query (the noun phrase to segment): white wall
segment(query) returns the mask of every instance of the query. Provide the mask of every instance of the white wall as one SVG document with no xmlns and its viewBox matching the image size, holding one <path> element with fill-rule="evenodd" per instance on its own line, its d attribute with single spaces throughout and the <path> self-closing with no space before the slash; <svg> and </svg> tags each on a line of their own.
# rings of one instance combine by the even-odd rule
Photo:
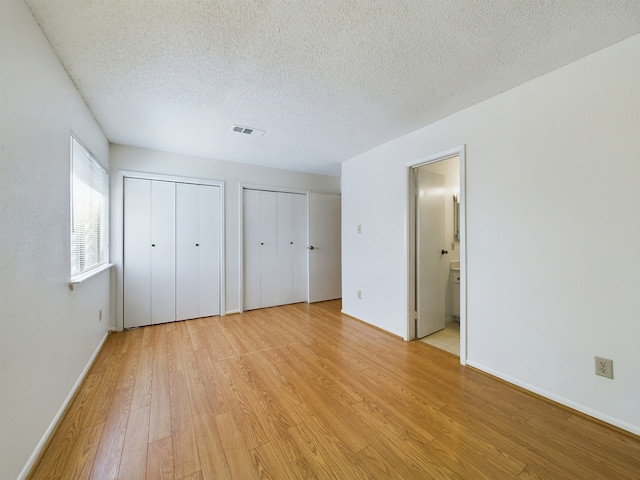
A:
<svg viewBox="0 0 640 480">
<path fill-rule="evenodd" d="M 225 308 L 226 312 L 234 312 L 240 310 L 240 272 L 239 268 L 241 251 L 239 233 L 239 196 L 240 184 L 259 185 L 308 190 L 318 193 L 340 194 L 340 179 L 335 177 L 273 169 L 212 159 L 181 155 L 118 145 L 111 145 L 111 162 L 113 174 L 111 178 L 111 190 L 112 240 L 111 244 L 112 260 L 117 263 L 117 268 L 122 272 L 122 186 L 118 184 L 116 170 L 123 170 L 225 181 L 225 211 L 226 283 Z M 120 317 L 118 327 L 122 328 Z"/>
<path fill-rule="evenodd" d="M 407 163 L 466 143 L 467 217 L 467 281 L 468 363 L 634 432 L 640 434 L 640 384 L 638 380 L 640 324 L 640 254 L 635 246 L 640 245 L 640 187 L 640 36 L 636 36 L 354 158 L 343 164 L 343 311 L 399 335 L 407 337 Z M 614 359 L 614 381 L 594 375 L 594 354 Z M 356 224 L 363 224 L 363 235 L 356 235 Z M 363 300 L 357 301 L 354 291 L 363 290 Z"/>
<path fill-rule="evenodd" d="M 16 478 L 28 462 L 109 328 L 110 272 L 104 272 L 71 291 L 68 285 L 70 274 L 69 194 L 70 184 L 70 135 L 73 130 L 103 164 L 109 165 L 108 143 L 22 0 L 5 0 L 0 3 L 0 358 L 0 479 Z M 98 321 L 98 310 L 103 309 L 104 320 Z"/>
</svg>

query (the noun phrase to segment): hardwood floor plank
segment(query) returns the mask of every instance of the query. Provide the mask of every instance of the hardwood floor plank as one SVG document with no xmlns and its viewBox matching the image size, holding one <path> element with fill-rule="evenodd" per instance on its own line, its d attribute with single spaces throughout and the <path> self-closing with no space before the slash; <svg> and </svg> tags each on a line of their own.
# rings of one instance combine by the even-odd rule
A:
<svg viewBox="0 0 640 480">
<path fill-rule="evenodd" d="M 116 389 L 122 389 L 134 386 L 138 366 L 143 334 L 143 329 L 134 329 L 131 334 L 127 336 L 129 340 L 118 380 L 116 384 Z"/>
<path fill-rule="evenodd" d="M 146 477 L 147 451 L 148 447 L 150 407 L 149 406 L 130 411 L 126 431 L 123 448 L 123 452 L 118 472 L 118 479 L 125 479 L 138 480 Z"/>
<path fill-rule="evenodd" d="M 100 443 L 96 455 L 91 476 L 95 479 L 116 479 L 121 459 L 132 393 L 132 388 L 116 390 L 102 434 Z"/>
<path fill-rule="evenodd" d="M 135 378 L 131 409 L 134 410 L 148 406 L 151 404 L 151 390 L 153 374 L 153 347 L 146 347 L 141 349 Z"/>
<path fill-rule="evenodd" d="M 166 324 L 166 346 L 167 364 L 169 373 L 182 370 L 183 368 L 182 355 L 180 337 L 178 330 L 178 322 Z"/>
<path fill-rule="evenodd" d="M 151 443 L 171 435 L 171 424 L 169 390 L 169 377 L 167 355 L 166 325 L 158 325 L 153 327 L 146 327 L 155 329 L 155 343 L 153 349 L 153 366 L 151 390 L 150 405 L 150 418 L 149 441 Z"/>
<path fill-rule="evenodd" d="M 151 326 L 110 335 L 29 479 L 145 478 L 150 479 L 344 479 L 535 479 L 556 480 L 593 479 L 640 480 L 640 438 L 592 419 L 459 363 L 457 357 L 420 342 L 405 342 L 340 313 L 339 300 L 312 304 L 293 304 L 224 317 L 208 317 L 179 323 Z"/>
<path fill-rule="evenodd" d="M 232 413 L 228 412 L 215 417 L 215 424 L 219 433 L 225 457 L 232 479 L 237 479 L 250 480 L 259 478 L 258 474 L 246 444 L 235 421 Z"/>
<path fill-rule="evenodd" d="M 169 394 L 170 402 L 171 424 L 171 434 L 173 443 L 174 469 L 177 478 L 181 478 L 201 470 L 189 398 L 187 390 L 187 385 L 183 370 L 176 370 L 169 373 L 170 385 Z"/>
<path fill-rule="evenodd" d="M 212 413 L 215 415 L 230 411 L 230 407 L 225 397 L 222 386 L 222 381 L 218 376 L 214 362 L 206 349 L 202 349 L 197 352 L 197 358 L 203 381 L 203 385 L 206 390 L 209 403 Z"/>
<path fill-rule="evenodd" d="M 202 474 L 205 479 L 228 480 L 232 479 L 224 454 L 219 434 L 215 424 L 215 416 L 212 412 L 206 390 L 204 386 L 198 386 L 188 391 L 193 414 L 194 426 Z"/>
<path fill-rule="evenodd" d="M 170 436 L 148 444 L 148 449 L 146 475 L 146 480 L 174 480 L 172 441 Z"/>
<path fill-rule="evenodd" d="M 248 449 L 253 449 L 269 441 L 261 423 L 257 417 L 255 410 L 251 405 L 251 396 L 247 397 L 241 385 L 241 379 L 234 377 L 224 359 L 215 365 L 217 375 L 220 380 L 220 385 L 232 413 L 238 426 L 242 432 Z"/>
<path fill-rule="evenodd" d="M 288 364 L 283 364 L 280 368 L 284 371 L 289 371 L 287 378 L 298 395 L 305 403 L 313 416 L 317 417 L 331 429 L 340 440 L 345 443 L 351 452 L 356 452 L 366 447 L 369 443 L 360 433 L 356 425 L 356 419 L 351 409 L 351 403 L 346 404 L 336 401 L 334 397 L 323 390 L 321 385 L 314 385 Z"/>
<path fill-rule="evenodd" d="M 181 347 L 182 357 L 182 361 L 188 388 L 193 388 L 197 386 L 202 385 L 203 381 L 200 369 L 195 352 L 193 348 L 187 325 L 190 321 L 184 321 L 177 324 Z"/>
<path fill-rule="evenodd" d="M 311 467 L 315 469 L 317 475 L 322 478 L 368 479 L 372 478 L 359 464 L 348 450 L 328 429 L 324 428 L 320 422 L 311 417 L 290 428 L 289 433 L 303 455 L 307 457 Z"/>
<path fill-rule="evenodd" d="M 294 443 L 287 437 L 287 442 L 279 442 L 277 449 L 272 443 L 266 443 L 250 451 L 257 471 L 261 479 L 268 479 L 275 480 L 291 478 L 300 479 L 315 479 L 319 478 L 315 474 Z"/>
<path fill-rule="evenodd" d="M 355 454 L 363 468 L 366 469 L 371 476 L 376 479 L 404 480 L 411 477 L 401 475 L 400 470 L 384 456 L 377 452 L 374 447 L 368 446 Z M 426 475 L 422 478 L 426 478 Z"/>
<path fill-rule="evenodd" d="M 81 432 L 91 414 L 95 396 L 95 392 L 100 387 L 104 373 L 89 374 L 83 384 L 83 388 L 79 391 L 57 428 L 55 436 L 49 444 L 39 463 L 38 471 L 41 478 L 56 478 L 61 476 L 67 465 L 74 457 L 82 446 Z"/>
<path fill-rule="evenodd" d="M 91 473 L 105 424 L 101 423 L 92 425 L 84 428 L 81 433 L 78 440 L 78 448 L 70 458 L 60 477 L 62 479 L 75 479 L 80 480 L 89 478 Z"/>
</svg>

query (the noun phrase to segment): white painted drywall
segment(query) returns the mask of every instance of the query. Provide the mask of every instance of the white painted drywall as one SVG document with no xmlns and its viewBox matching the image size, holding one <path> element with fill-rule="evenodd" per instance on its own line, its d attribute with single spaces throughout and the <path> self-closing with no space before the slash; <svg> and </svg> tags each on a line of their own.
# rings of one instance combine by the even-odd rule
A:
<svg viewBox="0 0 640 480">
<path fill-rule="evenodd" d="M 239 190 L 241 184 L 247 184 L 308 190 L 318 193 L 340 194 L 340 178 L 334 177 L 268 168 L 212 159 L 175 154 L 118 145 L 111 145 L 111 164 L 113 172 L 123 170 L 225 181 L 225 213 L 226 281 L 225 312 L 234 312 L 240 310 L 240 266 L 241 245 L 239 235 Z M 111 246 L 112 260 L 121 271 L 122 265 L 122 191 L 115 173 L 111 178 Z M 122 328 L 120 317 L 118 327 Z"/>
<path fill-rule="evenodd" d="M 466 144 L 467 218 L 467 281 L 468 363 L 634 432 L 640 434 L 640 384 L 638 380 L 640 324 L 640 255 L 634 246 L 640 245 L 640 187 L 640 35 L 622 42 L 372 150 L 343 163 L 343 312 L 407 338 L 407 162 Z M 594 354 L 614 359 L 614 381 L 594 375 Z M 362 300 L 357 300 L 355 291 L 363 290 Z M 362 224 L 363 234 L 356 234 L 357 225 Z"/>
<path fill-rule="evenodd" d="M 69 187 L 70 179 L 70 135 L 72 130 L 103 164 L 109 165 L 108 143 L 26 6 L 21 0 L 0 1 L 0 357 L 0 478 L 9 479 L 18 477 L 61 408 L 108 329 L 110 312 L 110 274 L 107 270 L 70 291 L 68 284 L 70 279 Z M 98 320 L 100 308 L 103 313 L 103 321 Z"/>
</svg>

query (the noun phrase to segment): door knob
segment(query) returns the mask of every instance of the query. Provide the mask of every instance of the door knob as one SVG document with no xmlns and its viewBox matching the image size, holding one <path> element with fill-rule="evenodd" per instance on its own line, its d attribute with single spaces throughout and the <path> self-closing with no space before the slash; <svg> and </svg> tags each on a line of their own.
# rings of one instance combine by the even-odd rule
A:
<svg viewBox="0 0 640 480">
<path fill-rule="evenodd" d="M 155 244 L 150 245 L 153 247 L 154 247 L 157 245 Z"/>
<path fill-rule="evenodd" d="M 200 245 L 198 243 L 194 245 L 198 247 Z"/>
<path fill-rule="evenodd" d="M 312 246 L 309 246 L 308 249 L 310 250 L 312 250 L 316 247 Z"/>
<path fill-rule="evenodd" d="M 443 255 L 448 254 L 448 251 L 443 249 L 442 251 L 441 249 L 441 254 Z"/>
</svg>

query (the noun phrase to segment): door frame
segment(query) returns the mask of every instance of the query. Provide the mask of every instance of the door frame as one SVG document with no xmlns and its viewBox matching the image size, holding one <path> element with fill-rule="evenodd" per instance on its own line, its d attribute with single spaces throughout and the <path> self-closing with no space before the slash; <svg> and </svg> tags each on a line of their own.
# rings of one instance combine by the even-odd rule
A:
<svg viewBox="0 0 640 480">
<path fill-rule="evenodd" d="M 407 298 L 407 340 L 416 340 L 415 322 L 417 317 L 415 308 L 416 296 L 416 225 L 415 186 L 413 180 L 414 169 L 423 165 L 437 162 L 458 155 L 460 164 L 460 278 L 460 363 L 466 366 L 467 358 L 467 333 L 468 329 L 467 308 L 467 261 L 466 200 L 467 194 L 466 171 L 466 144 L 457 147 L 405 163 L 407 188 L 407 212 L 406 216 L 407 234 L 407 271 L 408 275 L 407 282 L 408 287 Z"/>
<path fill-rule="evenodd" d="M 118 264 L 116 286 L 116 330 L 121 332 L 124 328 L 124 204 L 124 178 L 134 178 L 192 184 L 215 186 L 220 188 L 219 225 L 220 299 L 220 316 L 226 315 L 225 306 L 226 291 L 225 274 L 225 182 L 201 178 L 159 174 L 125 170 L 118 170 L 115 176 L 115 184 L 112 193 L 113 207 L 112 211 L 119 218 L 112 218 L 111 231 L 112 246 L 111 250 L 112 262 Z"/>
<path fill-rule="evenodd" d="M 253 190 L 287 193 L 304 194 L 306 201 L 307 219 L 305 227 L 308 244 L 309 230 L 309 200 L 308 195 L 312 191 L 308 189 L 302 189 L 264 185 L 246 183 L 240 182 L 238 190 L 238 240 L 239 238 L 238 248 L 239 256 L 238 293 L 239 309 L 228 313 L 240 313 L 244 312 L 244 192 L 246 189 Z M 309 299 L 308 283 L 309 261 L 309 253 L 307 250 L 307 303 Z"/>
</svg>

